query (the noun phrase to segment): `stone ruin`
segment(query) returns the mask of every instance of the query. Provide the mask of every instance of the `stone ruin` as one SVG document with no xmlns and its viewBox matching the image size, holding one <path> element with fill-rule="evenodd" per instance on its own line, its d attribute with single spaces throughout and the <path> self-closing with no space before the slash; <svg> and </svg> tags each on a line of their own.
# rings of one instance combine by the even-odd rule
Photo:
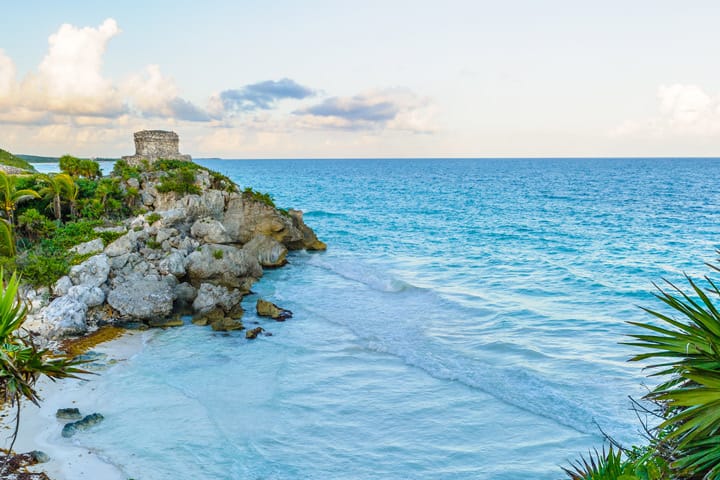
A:
<svg viewBox="0 0 720 480">
<path fill-rule="evenodd" d="M 136 151 L 135 155 L 129 156 L 123 156 L 122 159 L 132 166 L 138 166 L 142 165 L 142 161 L 146 160 L 151 163 L 161 159 L 178 160 L 192 162 L 191 156 L 179 153 L 179 137 L 175 132 L 159 130 L 146 130 L 133 133 Z"/>
</svg>

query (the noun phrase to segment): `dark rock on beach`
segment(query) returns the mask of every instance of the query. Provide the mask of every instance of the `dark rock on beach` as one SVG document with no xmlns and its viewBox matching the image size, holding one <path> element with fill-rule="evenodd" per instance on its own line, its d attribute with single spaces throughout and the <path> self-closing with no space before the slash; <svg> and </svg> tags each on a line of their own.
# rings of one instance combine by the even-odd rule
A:
<svg viewBox="0 0 720 480">
<path fill-rule="evenodd" d="M 87 430 L 88 429 L 104 420 L 104 417 L 98 413 L 94 413 L 86 416 L 81 420 L 67 424 L 63 427 L 61 435 L 66 438 L 72 437 L 77 431 Z"/>
<path fill-rule="evenodd" d="M 78 420 L 82 418 L 82 416 L 78 408 L 62 408 L 57 410 L 56 414 L 56 418 L 63 420 Z"/>
</svg>

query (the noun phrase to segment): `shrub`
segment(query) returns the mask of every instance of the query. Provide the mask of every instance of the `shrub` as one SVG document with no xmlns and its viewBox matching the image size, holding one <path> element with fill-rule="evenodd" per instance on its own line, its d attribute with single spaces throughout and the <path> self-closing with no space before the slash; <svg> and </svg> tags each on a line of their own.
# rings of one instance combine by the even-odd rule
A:
<svg viewBox="0 0 720 480">
<path fill-rule="evenodd" d="M 223 251 L 218 249 L 213 251 L 213 256 L 214 258 L 219 260 L 223 258 L 224 254 L 224 252 Z"/>
<path fill-rule="evenodd" d="M 160 249 L 162 245 L 161 243 L 156 241 L 157 240 L 147 240 L 146 244 L 147 248 L 154 249 Z"/>
<path fill-rule="evenodd" d="M 29 239 L 34 240 L 47 237 L 56 230 L 56 224 L 49 219 L 34 208 L 31 208 L 26 210 L 18 216 L 17 221 L 18 227 L 22 233 L 26 235 Z"/>
<path fill-rule="evenodd" d="M 122 160 L 117 160 L 114 165 L 112 174 L 121 178 L 124 180 L 129 180 L 127 179 L 134 178 L 139 179 L 141 174 L 141 170 L 137 167 L 132 166 L 128 165 L 126 161 Z"/>
<path fill-rule="evenodd" d="M 160 220 L 164 217 L 161 215 L 155 212 L 154 212 L 147 215 L 146 215 L 145 219 L 149 225 L 151 225 Z"/>
<path fill-rule="evenodd" d="M 195 183 L 195 174 L 192 168 L 179 168 L 177 169 L 168 171 L 167 176 L 163 178 L 156 188 L 160 193 L 175 192 L 182 195 L 189 194 L 200 194 L 200 188 Z"/>
<path fill-rule="evenodd" d="M 244 198 L 263 203 L 273 208 L 275 208 L 274 198 L 268 193 L 263 193 L 255 190 L 250 187 L 246 187 L 243 191 L 243 196 Z"/>
</svg>

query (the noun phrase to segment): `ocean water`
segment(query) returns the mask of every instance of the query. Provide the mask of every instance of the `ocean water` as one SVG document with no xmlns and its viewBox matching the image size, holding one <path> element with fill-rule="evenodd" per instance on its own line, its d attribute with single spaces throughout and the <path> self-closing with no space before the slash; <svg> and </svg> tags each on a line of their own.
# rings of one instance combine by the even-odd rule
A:
<svg viewBox="0 0 720 480">
<path fill-rule="evenodd" d="M 504 160 L 367 160 L 201 161 L 241 184 L 272 193 L 278 206 L 303 209 L 306 221 L 330 247 L 323 253 L 294 252 L 287 267 L 266 272 L 245 302 L 247 327 L 256 322 L 274 334 L 248 343 L 242 333 L 219 334 L 193 325 L 156 333 L 139 354 L 92 380 L 92 392 L 77 405 L 104 413 L 106 422 L 74 440 L 100 453 L 134 479 L 560 479 L 562 464 L 602 442 L 601 429 L 625 444 L 639 439 L 639 426 L 627 395 L 639 397 L 645 392 L 642 366 L 626 362 L 634 349 L 620 344 L 633 329 L 626 321 L 648 319 L 638 305 L 657 307 L 651 283 L 664 277 L 682 283 L 682 273 L 705 274 L 704 261 L 714 261 L 720 237 L 720 161 L 709 159 L 512 159 Z M 282 324 L 255 317 L 252 308 L 258 295 L 292 310 L 296 316 Z"/>
</svg>

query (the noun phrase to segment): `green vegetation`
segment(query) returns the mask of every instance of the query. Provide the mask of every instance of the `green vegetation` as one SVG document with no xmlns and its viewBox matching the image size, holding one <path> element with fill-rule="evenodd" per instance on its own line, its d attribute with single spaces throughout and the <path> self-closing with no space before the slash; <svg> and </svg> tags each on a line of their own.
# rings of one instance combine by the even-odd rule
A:
<svg viewBox="0 0 720 480">
<path fill-rule="evenodd" d="M 223 251 L 218 249 L 213 251 L 213 257 L 218 260 L 223 258 L 224 254 Z"/>
<path fill-rule="evenodd" d="M 242 193 L 244 198 L 252 200 L 263 203 L 271 207 L 275 208 L 274 198 L 268 193 L 263 193 L 255 190 L 250 187 L 246 187 Z"/>
<path fill-rule="evenodd" d="M 155 240 L 147 240 L 146 243 L 147 248 L 154 249 L 160 249 L 162 246 L 163 245 L 159 242 Z"/>
<path fill-rule="evenodd" d="M 0 393 L 5 402 L 16 407 L 15 428 L 8 452 L 13 448 L 19 427 L 21 401 L 26 400 L 38 405 L 40 400 L 35 384 L 42 375 L 53 379 L 76 378 L 78 374 L 88 373 L 77 367 L 83 362 L 66 357 L 53 355 L 50 351 L 37 348 L 31 336 L 21 330 L 27 314 L 26 308 L 18 297 L 19 280 L 14 273 L 9 277 L 6 286 L 0 285 Z M 0 278 L 4 275 L 0 270 Z"/>
<path fill-rule="evenodd" d="M 10 153 L 10 152 L 0 149 L 0 164 L 10 166 L 27 170 L 30 172 L 35 172 L 35 169 L 24 159 Z"/>
<path fill-rule="evenodd" d="M 649 445 L 594 456 L 590 462 L 583 459 L 564 470 L 572 480 L 663 480 L 667 479 L 698 480 L 720 480 L 720 306 L 717 302 L 720 295 L 720 289 L 717 282 L 705 275 L 704 285 L 686 276 L 690 289 L 684 290 L 667 281 L 667 288 L 658 287 L 656 296 L 669 311 L 662 312 L 644 308 L 655 319 L 651 322 L 629 322 L 645 332 L 632 335 L 633 341 L 626 343 L 649 351 L 633 356 L 632 361 L 654 361 L 649 367 L 653 377 L 660 377 L 664 380 L 644 397 L 658 406 L 654 413 L 663 420 L 657 427 L 645 427 L 649 436 Z M 716 272 L 720 272 L 720 266 L 708 265 Z"/>
<path fill-rule="evenodd" d="M 182 195 L 189 194 L 199 194 L 201 190 L 195 183 L 195 174 L 193 169 L 181 168 L 169 171 L 168 173 L 156 187 L 158 191 L 162 193 L 175 192 Z"/>
<path fill-rule="evenodd" d="M 121 178 L 125 180 L 132 178 L 140 179 L 141 171 L 138 167 L 129 166 L 126 161 L 122 160 L 118 160 L 114 165 L 112 174 Z"/>
<path fill-rule="evenodd" d="M 59 164 L 61 171 L 69 175 L 74 178 L 83 177 L 94 179 L 101 177 L 101 172 L 99 164 L 93 160 L 77 158 L 69 155 L 65 155 L 59 158 Z"/>
<path fill-rule="evenodd" d="M 161 160 L 152 165 L 146 162 L 138 167 L 129 165 L 123 161 L 116 162 L 112 177 L 101 177 L 98 162 L 66 155 L 59 159 L 62 174 L 49 174 L 10 175 L 0 171 L 0 266 L 8 272 L 18 271 L 27 283 L 36 286 L 51 286 L 60 277 L 67 274 L 71 266 L 85 259 L 69 252 L 73 246 L 100 237 L 108 244 L 121 234 L 115 233 L 97 233 L 94 228 L 147 211 L 139 202 L 140 194 L 139 189 L 126 183 L 131 177 L 140 181 L 150 174 L 155 180 L 160 176 L 157 188 L 161 191 L 172 191 L 184 194 L 201 192 L 200 183 L 196 184 L 197 174 L 207 172 L 204 182 L 211 187 L 232 191 L 237 189 L 228 178 L 191 162 L 171 160 Z M 158 214 L 152 212 L 145 218 L 151 224 L 163 218 Z M 160 248 L 161 244 L 152 240 L 145 244 L 150 248 Z"/>
<path fill-rule="evenodd" d="M 151 225 L 156 222 L 162 219 L 163 217 L 159 214 L 154 212 L 149 214 L 145 217 L 145 219 L 149 225 Z"/>
</svg>

